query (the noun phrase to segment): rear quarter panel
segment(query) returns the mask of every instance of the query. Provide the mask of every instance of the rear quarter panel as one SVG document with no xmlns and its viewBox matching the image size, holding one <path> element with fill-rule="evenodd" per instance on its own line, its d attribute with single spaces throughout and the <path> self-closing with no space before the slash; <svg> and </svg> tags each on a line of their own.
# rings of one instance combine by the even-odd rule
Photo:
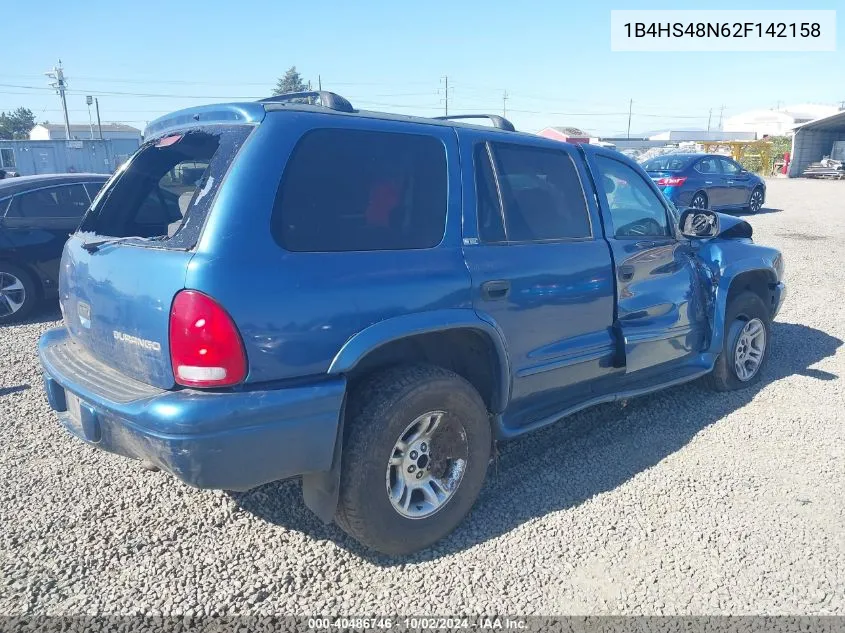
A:
<svg viewBox="0 0 845 633">
<path fill-rule="evenodd" d="M 217 299 L 232 316 L 243 338 L 249 363 L 248 383 L 265 382 L 326 373 L 335 355 L 354 334 L 373 324 L 399 315 L 449 308 L 471 308 L 469 275 L 461 255 L 461 226 L 460 171 L 456 136 L 451 128 L 338 115 L 288 111 L 269 113 L 227 176 L 188 269 L 185 287 L 198 289 Z M 423 250 L 320 253 L 287 252 L 273 240 L 270 230 L 272 208 L 285 165 L 299 138 L 310 129 L 338 127 L 430 134 L 444 143 L 449 174 L 448 205 L 445 236 L 438 247 Z"/>
</svg>

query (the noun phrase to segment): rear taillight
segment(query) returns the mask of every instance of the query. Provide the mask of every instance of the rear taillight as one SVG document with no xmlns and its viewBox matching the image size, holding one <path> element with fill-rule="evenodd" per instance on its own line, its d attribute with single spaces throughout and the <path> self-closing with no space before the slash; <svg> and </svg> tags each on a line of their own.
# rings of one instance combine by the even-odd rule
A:
<svg viewBox="0 0 845 633">
<path fill-rule="evenodd" d="M 228 313 L 211 297 L 193 290 L 182 290 L 175 296 L 171 310 L 169 328 L 171 361 L 175 380 L 179 385 L 195 387 L 214 387 L 229 386 L 242 382 L 246 375 L 246 358 L 240 334 Z"/>
<path fill-rule="evenodd" d="M 678 186 L 683 185 L 687 178 L 688 177 L 663 177 L 658 179 L 656 183 L 659 186 Z"/>
</svg>

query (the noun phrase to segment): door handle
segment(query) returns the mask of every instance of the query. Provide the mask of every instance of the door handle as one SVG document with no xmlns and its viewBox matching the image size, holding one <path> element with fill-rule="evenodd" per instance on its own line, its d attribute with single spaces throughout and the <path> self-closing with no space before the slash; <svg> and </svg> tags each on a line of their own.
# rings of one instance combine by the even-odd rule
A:
<svg viewBox="0 0 845 633">
<path fill-rule="evenodd" d="M 629 265 L 623 265 L 618 267 L 618 275 L 620 280 L 625 282 L 629 281 L 633 278 L 634 274 L 634 267 Z"/>
<path fill-rule="evenodd" d="M 705 184 L 713 184 L 713 182 L 711 181 L 705 181 Z"/>
<path fill-rule="evenodd" d="M 510 282 L 503 280 L 494 280 L 485 282 L 481 286 L 481 293 L 483 297 L 488 300 L 500 300 L 505 298 L 509 295 L 510 289 Z"/>
<path fill-rule="evenodd" d="M 734 184 L 734 181 L 733 180 L 729 180 L 728 179 L 727 184 L 731 185 L 729 184 Z"/>
</svg>

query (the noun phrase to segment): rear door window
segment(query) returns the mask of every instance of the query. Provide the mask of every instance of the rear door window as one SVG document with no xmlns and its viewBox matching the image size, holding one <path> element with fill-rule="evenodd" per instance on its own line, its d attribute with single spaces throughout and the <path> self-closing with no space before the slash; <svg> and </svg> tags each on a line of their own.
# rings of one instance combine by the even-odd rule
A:
<svg viewBox="0 0 845 633">
<path fill-rule="evenodd" d="M 591 226 L 584 191 L 575 165 L 569 154 L 564 151 L 496 143 L 492 146 L 497 165 L 504 208 L 505 229 L 508 241 L 519 242 L 582 239 L 591 237 Z"/>
<path fill-rule="evenodd" d="M 445 148 L 440 140 L 430 136 L 346 129 L 316 129 L 304 135 L 290 157 L 277 194 L 272 217 L 272 232 L 275 239 L 286 250 L 304 252 L 391 250 L 432 248 L 441 242 L 444 233 L 447 207 L 447 174 Z"/>
<path fill-rule="evenodd" d="M 9 213 L 9 217 L 16 217 L 34 220 L 41 219 L 79 219 L 84 215 L 90 204 L 89 198 L 82 184 L 49 187 L 17 195 L 13 200 Z"/>
<path fill-rule="evenodd" d="M 108 237 L 155 239 L 157 246 L 175 248 L 190 248 L 195 245 L 214 197 L 220 184 L 252 127 L 242 126 L 212 126 L 175 133 L 147 143 L 130 159 L 98 194 L 89 213 L 83 221 L 79 231 L 89 231 Z"/>
</svg>

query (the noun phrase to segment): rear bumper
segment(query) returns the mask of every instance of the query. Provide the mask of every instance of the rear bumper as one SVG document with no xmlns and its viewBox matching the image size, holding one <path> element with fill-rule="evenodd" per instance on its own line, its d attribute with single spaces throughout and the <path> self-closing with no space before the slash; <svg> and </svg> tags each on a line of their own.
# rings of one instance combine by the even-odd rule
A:
<svg viewBox="0 0 845 633">
<path fill-rule="evenodd" d="M 39 355 L 44 371 L 44 381 L 48 399 L 63 425 L 75 436 L 104 450 L 133 458 L 147 460 L 190 485 L 202 488 L 246 490 L 268 482 L 311 472 L 328 471 L 331 467 L 346 386 L 345 379 L 339 378 L 278 389 L 217 393 L 186 389 L 174 391 L 158 390 L 128 402 L 102 395 L 110 391 L 93 387 L 90 381 L 67 370 L 67 365 L 53 361 L 52 347 L 67 344 L 68 334 L 63 328 L 45 332 L 39 342 Z"/>
</svg>

